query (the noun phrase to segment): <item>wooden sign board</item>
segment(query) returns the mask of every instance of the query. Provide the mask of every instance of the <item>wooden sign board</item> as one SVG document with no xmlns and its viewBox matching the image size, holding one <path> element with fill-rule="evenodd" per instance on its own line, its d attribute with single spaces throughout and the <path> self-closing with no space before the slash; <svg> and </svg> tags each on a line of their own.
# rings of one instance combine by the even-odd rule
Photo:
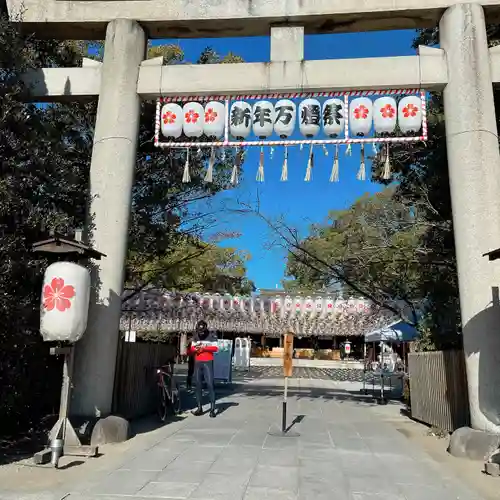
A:
<svg viewBox="0 0 500 500">
<path fill-rule="evenodd" d="M 284 334 L 284 353 L 283 357 L 284 377 L 291 377 L 293 373 L 293 333 L 288 332 Z"/>
</svg>

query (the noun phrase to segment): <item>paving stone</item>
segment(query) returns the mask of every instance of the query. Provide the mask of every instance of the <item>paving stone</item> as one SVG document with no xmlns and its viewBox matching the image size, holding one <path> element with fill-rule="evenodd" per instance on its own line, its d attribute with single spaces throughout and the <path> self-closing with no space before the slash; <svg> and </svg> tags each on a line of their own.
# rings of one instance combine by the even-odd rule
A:
<svg viewBox="0 0 500 500">
<path fill-rule="evenodd" d="M 289 491 L 279 490 L 270 488 L 260 487 L 248 487 L 245 493 L 244 500 L 297 500 L 297 494 Z"/>
<path fill-rule="evenodd" d="M 398 488 L 390 474 L 386 474 L 382 476 L 365 476 L 361 475 L 357 476 L 349 476 L 348 479 L 349 488 L 352 493 L 371 493 L 376 492 L 382 494 L 398 494 Z M 420 499 L 424 500 L 424 498 Z"/>
<path fill-rule="evenodd" d="M 298 439 L 294 437 L 279 437 L 268 435 L 263 445 L 263 449 L 287 449 L 298 448 Z"/>
<path fill-rule="evenodd" d="M 157 471 L 162 470 L 184 452 L 180 451 L 176 451 L 167 449 L 161 449 L 155 448 L 142 453 L 129 462 L 125 462 L 120 469 L 128 470 Z"/>
<path fill-rule="evenodd" d="M 213 462 L 194 462 L 181 460 L 183 461 L 174 461 L 163 471 L 157 476 L 156 481 L 161 482 L 172 482 L 201 483 L 204 478 L 213 464 Z"/>
<path fill-rule="evenodd" d="M 101 495 L 136 495 L 146 484 L 155 479 L 159 472 L 149 471 L 123 471 L 116 471 L 107 476 L 102 482 L 89 489 L 89 492 Z"/>
<path fill-rule="evenodd" d="M 471 496 L 466 493 L 461 494 L 455 491 L 451 491 L 442 487 L 430 487 L 420 484 L 422 485 L 407 485 L 399 486 L 400 491 L 406 500 L 475 500 L 477 496 Z"/>
<path fill-rule="evenodd" d="M 227 458 L 220 458 L 215 461 L 209 471 L 210 473 L 214 473 L 228 475 L 240 474 L 241 475 L 247 474 L 249 479 L 251 474 L 257 463 L 257 457 L 241 457 L 237 459 L 229 457 Z"/>
<path fill-rule="evenodd" d="M 268 466 L 287 466 L 298 467 L 299 463 L 299 459 L 298 452 L 296 454 L 293 450 L 287 449 L 263 449 L 260 454 L 258 460 L 259 465 Z"/>
<path fill-rule="evenodd" d="M 295 467 L 283 467 L 258 465 L 255 470 L 250 480 L 250 486 L 255 487 L 265 487 L 294 492 L 297 492 L 299 479 L 299 469 Z"/>
<path fill-rule="evenodd" d="M 231 498 L 235 500 L 242 499 L 248 482 L 248 478 L 235 475 L 233 475 L 229 481 L 227 475 L 217 474 L 207 474 L 204 480 L 192 494 L 190 498 L 219 500 L 220 499 L 228 500 Z"/>
<path fill-rule="evenodd" d="M 355 437 L 332 437 L 332 441 L 333 447 L 339 450 L 354 451 L 369 453 L 372 452 L 364 439 Z"/>
<path fill-rule="evenodd" d="M 199 485 L 195 483 L 169 482 L 150 482 L 145 487 L 140 490 L 138 494 L 147 497 L 149 497 L 179 499 L 186 499 Z"/>
<path fill-rule="evenodd" d="M 396 494 L 386 493 L 380 494 L 371 492 L 365 493 L 352 493 L 352 500 L 406 500 L 403 496 Z M 421 499 L 424 500 L 426 499 Z"/>
<path fill-rule="evenodd" d="M 351 500 L 350 494 L 344 484 L 338 484 L 332 481 L 328 483 L 322 483 L 306 481 L 301 481 L 299 492 L 299 500 Z"/>
<path fill-rule="evenodd" d="M 197 447 L 192 447 L 182 454 L 183 461 L 214 462 L 220 455 L 223 451 L 223 447 L 207 446 L 195 446 Z"/>
</svg>

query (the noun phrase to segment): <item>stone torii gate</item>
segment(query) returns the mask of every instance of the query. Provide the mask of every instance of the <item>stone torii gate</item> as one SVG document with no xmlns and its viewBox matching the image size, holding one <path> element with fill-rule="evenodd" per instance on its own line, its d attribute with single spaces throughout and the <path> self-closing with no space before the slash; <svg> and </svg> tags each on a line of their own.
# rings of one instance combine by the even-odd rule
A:
<svg viewBox="0 0 500 500">
<path fill-rule="evenodd" d="M 92 416 L 110 413 L 111 409 L 128 228 L 137 144 L 140 99 L 162 96 L 240 94 L 414 88 L 443 91 L 448 154 L 462 316 L 472 424 L 477 429 L 500 431 L 500 307 L 491 291 L 500 284 L 500 263 L 489 263 L 482 255 L 500 244 L 500 160 L 492 84 L 500 81 L 500 47 L 487 49 L 485 15 L 490 23 L 500 20 L 500 0 L 482 0 L 465 4 L 455 0 L 365 0 L 361 2 L 340 0 L 126 0 L 122 1 L 38 0 L 6 0 L 11 16 L 22 11 L 25 29 L 47 37 L 65 39 L 106 39 L 103 64 L 86 60 L 82 68 L 45 69 L 27 76 L 35 86 L 35 99 L 51 101 L 99 97 L 90 177 L 95 228 L 93 235 L 95 247 L 108 256 L 99 263 L 99 305 L 92 305 L 88 330 L 77 347 L 75 400 L 72 413 Z M 421 47 L 417 56 L 344 60 L 304 61 L 304 34 L 430 27 L 440 22 L 440 49 Z M 193 65 L 163 66 L 160 59 L 145 60 L 147 38 L 172 38 L 271 35 L 271 62 L 197 66 Z"/>
</svg>

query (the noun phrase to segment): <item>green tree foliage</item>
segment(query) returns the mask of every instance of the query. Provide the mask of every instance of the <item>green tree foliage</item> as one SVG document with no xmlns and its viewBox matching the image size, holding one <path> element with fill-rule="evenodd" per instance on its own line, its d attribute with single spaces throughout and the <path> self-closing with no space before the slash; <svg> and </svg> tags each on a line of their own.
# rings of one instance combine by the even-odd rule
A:
<svg viewBox="0 0 500 500">
<path fill-rule="evenodd" d="M 194 241 L 187 239 L 166 255 L 157 257 L 145 264 L 139 259 L 139 268 L 135 275 L 139 277 L 138 282 L 128 284 L 138 291 L 146 286 L 153 284 L 157 287 L 188 293 L 197 292 L 227 293 L 231 294 L 248 295 L 255 291 L 255 286 L 246 276 L 246 263 L 250 258 L 250 254 L 231 248 L 227 248 L 216 244 Z M 133 258 L 129 267 L 133 266 Z"/>
<path fill-rule="evenodd" d="M 39 298 L 43 273 L 48 262 L 31 253 L 31 245 L 46 235 L 50 228 L 68 234 L 84 224 L 88 199 L 88 183 L 96 103 L 53 104 L 45 106 L 28 105 L 30 89 L 24 85 L 21 76 L 28 70 L 42 67 L 79 66 L 90 45 L 84 42 L 61 42 L 20 35 L 4 14 L 0 19 L 0 310 L 2 319 L 0 327 L 0 386 L 2 434 L 14 432 L 40 421 L 40 417 L 58 409 L 61 371 L 59 361 L 48 356 L 48 346 L 43 344 L 39 332 Z M 202 244 L 199 239 L 203 230 L 215 223 L 215 217 L 196 212 L 193 207 L 196 201 L 210 197 L 227 186 L 232 166 L 231 152 L 218 157 L 212 185 L 202 181 L 208 150 L 192 157 L 192 183 L 184 185 L 181 181 L 185 158 L 185 151 L 168 152 L 153 147 L 155 105 L 151 102 L 143 102 L 130 234 L 131 255 L 141 255 L 143 263 L 164 260 L 170 264 L 180 241 Z M 181 63 L 184 57 L 178 46 L 152 47 L 149 53 L 154 56 L 162 55 L 168 63 Z M 244 277 L 238 275 L 244 262 L 234 257 L 231 271 L 243 287 Z M 99 56 L 98 44 L 93 51 Z"/>
<path fill-rule="evenodd" d="M 45 66 L 77 65 L 81 57 L 63 44 L 20 36 L 3 16 L 0 20 L 0 159 L 1 163 L 0 190 L 0 314 L 2 318 L 0 329 L 0 386 L 2 433 L 8 433 L 26 425 L 57 407 L 61 373 L 59 363 L 48 356 L 48 347 L 43 345 L 39 333 L 39 299 L 42 275 L 47 262 L 30 252 L 31 244 L 41 238 L 45 229 L 56 228 L 60 230 L 81 225 L 84 219 L 87 198 L 88 154 L 91 139 L 85 132 L 92 125 L 87 105 L 59 105 L 43 108 L 24 103 L 29 91 L 22 83 L 20 76 L 28 69 Z"/>
<path fill-rule="evenodd" d="M 289 278 L 288 287 L 300 291 L 331 290 L 336 283 L 344 284 L 343 293 L 367 297 L 382 307 L 412 322 L 416 321 L 415 311 L 422 299 L 419 283 L 422 262 L 416 256 L 425 250 L 421 247 L 421 237 L 424 231 L 417 210 L 395 199 L 394 188 L 388 188 L 372 196 L 364 195 L 346 210 L 331 212 L 325 223 L 313 225 L 307 238 L 298 241 L 289 251 L 286 273 Z"/>
</svg>

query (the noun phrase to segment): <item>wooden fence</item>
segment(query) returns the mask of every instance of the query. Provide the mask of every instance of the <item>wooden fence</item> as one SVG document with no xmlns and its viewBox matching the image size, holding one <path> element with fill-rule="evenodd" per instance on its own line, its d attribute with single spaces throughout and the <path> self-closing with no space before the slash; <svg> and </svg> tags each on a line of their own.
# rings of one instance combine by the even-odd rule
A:
<svg viewBox="0 0 500 500">
<path fill-rule="evenodd" d="M 469 407 L 467 393 L 467 385 L 464 354 L 461 350 L 451 350 L 447 351 L 409 353 L 408 358 L 408 363 L 410 383 L 410 391 L 411 413 L 412 417 L 419 421 L 446 431 L 452 432 L 458 428 L 469 425 Z"/>
<path fill-rule="evenodd" d="M 174 357 L 176 351 L 175 346 L 157 343 L 125 342 L 121 340 L 119 345 L 114 389 L 113 412 L 128 419 L 132 419 L 152 413 L 156 410 L 157 398 L 157 390 L 155 369 Z"/>
</svg>

